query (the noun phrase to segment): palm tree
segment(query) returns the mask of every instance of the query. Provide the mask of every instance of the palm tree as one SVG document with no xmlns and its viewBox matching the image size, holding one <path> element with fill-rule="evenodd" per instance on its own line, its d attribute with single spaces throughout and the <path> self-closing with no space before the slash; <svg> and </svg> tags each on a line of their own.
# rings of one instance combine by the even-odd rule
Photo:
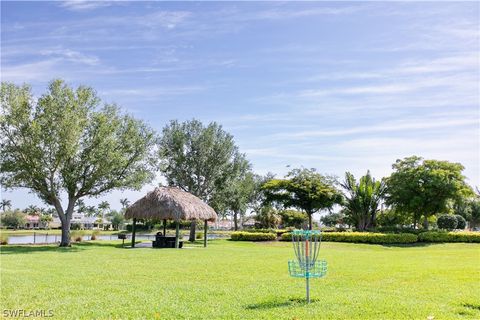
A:
<svg viewBox="0 0 480 320">
<path fill-rule="evenodd" d="M 363 231 L 375 225 L 376 215 L 385 192 L 385 185 L 384 181 L 376 181 L 371 175 L 369 170 L 366 175 L 360 178 L 358 184 L 355 178 L 350 172 L 346 172 L 345 176 L 345 180 L 341 185 L 345 190 L 345 208 L 344 213 L 356 227 L 358 231 Z"/>
<path fill-rule="evenodd" d="M 130 202 L 127 198 L 122 198 L 121 200 L 120 198 L 120 202 L 121 204 L 123 209 L 125 209 L 129 206 Z"/>
<path fill-rule="evenodd" d="M 85 209 L 86 216 L 92 217 L 90 216 L 95 216 L 97 212 L 97 208 L 94 206 L 86 206 Z"/>
<path fill-rule="evenodd" d="M 2 206 L 2 211 L 6 211 L 6 209 L 11 209 L 11 200 L 3 199 L 0 203 L 1 208 Z"/>
<path fill-rule="evenodd" d="M 24 212 L 29 215 L 34 215 L 40 212 L 41 210 L 38 206 L 34 205 L 29 205 L 25 210 L 24 208 Z"/>
<path fill-rule="evenodd" d="M 85 203 L 83 199 L 79 199 L 79 201 L 78 199 L 75 205 L 77 209 L 77 212 L 80 213 L 85 213 L 86 211 L 86 207 Z"/>
<path fill-rule="evenodd" d="M 104 218 L 105 212 L 106 210 L 110 209 L 110 204 L 106 201 L 102 201 L 98 206 L 98 208 L 100 211 L 102 215 L 102 219 Z"/>
</svg>

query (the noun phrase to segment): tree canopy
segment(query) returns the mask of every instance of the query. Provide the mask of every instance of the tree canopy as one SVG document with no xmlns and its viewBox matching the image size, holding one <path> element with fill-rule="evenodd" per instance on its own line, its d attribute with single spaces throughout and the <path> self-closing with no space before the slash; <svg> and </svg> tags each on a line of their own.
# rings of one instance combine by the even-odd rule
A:
<svg viewBox="0 0 480 320">
<path fill-rule="evenodd" d="M 9 188 L 28 188 L 47 204 L 55 207 L 62 223 L 62 237 L 61 246 L 68 246 L 70 242 L 69 235 L 70 220 L 76 201 L 83 197 L 97 197 L 113 189 L 138 189 L 153 178 L 154 159 L 151 151 L 155 141 L 155 134 L 146 124 L 127 115 L 121 115 L 118 108 L 112 104 L 103 104 L 92 88 L 81 86 L 75 89 L 70 87 L 62 80 L 54 80 L 50 84 L 46 93 L 36 100 L 33 96 L 29 86 L 2 82 L 1 89 L 0 138 L 0 177 L 2 185 Z"/>
<path fill-rule="evenodd" d="M 163 130 L 159 145 L 159 153 L 161 164 L 161 170 L 167 181 L 168 185 L 177 186 L 193 194 L 208 203 L 215 199 L 215 193 L 219 193 L 227 186 L 238 178 L 249 164 L 246 160 L 244 155 L 239 152 L 232 135 L 223 130 L 222 126 L 214 122 L 204 126 L 199 120 L 192 120 L 181 123 L 175 120 L 169 123 Z M 195 222 L 193 221 L 191 227 L 190 240 L 195 241 Z M 217 205 L 219 205 L 218 201 L 221 197 L 217 195 Z"/>
<path fill-rule="evenodd" d="M 452 163 L 447 161 L 431 160 L 424 160 L 420 157 L 412 156 L 397 161 L 392 165 L 394 172 L 386 180 L 386 203 L 393 206 L 398 210 L 412 214 L 415 226 L 422 216 L 424 217 L 424 227 L 428 226 L 427 218 L 435 214 L 447 212 L 448 200 L 455 200 L 472 194 L 472 190 L 465 182 L 465 178 L 462 174 L 464 167 L 458 163 Z"/>
<path fill-rule="evenodd" d="M 312 215 L 316 212 L 321 210 L 330 209 L 336 204 L 342 203 L 342 195 L 339 190 L 335 187 L 335 183 L 334 179 L 324 176 L 312 169 L 294 169 L 287 174 L 286 179 L 273 179 L 267 182 L 262 186 L 266 194 L 266 201 L 270 203 L 275 202 L 282 204 L 286 208 L 296 208 L 303 211 L 308 215 L 309 221 L 309 228 L 312 229 Z"/>
</svg>

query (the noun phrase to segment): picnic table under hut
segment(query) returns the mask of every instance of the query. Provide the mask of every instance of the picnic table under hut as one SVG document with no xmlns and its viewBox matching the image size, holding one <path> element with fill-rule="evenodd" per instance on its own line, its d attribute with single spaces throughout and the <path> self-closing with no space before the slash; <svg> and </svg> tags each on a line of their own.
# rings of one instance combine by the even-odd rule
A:
<svg viewBox="0 0 480 320">
<path fill-rule="evenodd" d="M 199 198 L 190 193 L 184 191 L 177 187 L 158 187 L 128 207 L 125 213 L 125 219 L 133 219 L 132 232 L 132 247 L 135 247 L 135 240 L 136 224 L 138 220 L 163 220 L 164 231 L 163 236 L 166 236 L 165 232 L 166 220 L 174 220 L 176 223 L 175 244 L 175 248 L 179 248 L 179 222 L 182 220 L 199 220 L 204 221 L 204 246 L 207 247 L 207 241 L 208 221 L 216 221 L 217 215 L 213 208 L 208 205 Z"/>
</svg>

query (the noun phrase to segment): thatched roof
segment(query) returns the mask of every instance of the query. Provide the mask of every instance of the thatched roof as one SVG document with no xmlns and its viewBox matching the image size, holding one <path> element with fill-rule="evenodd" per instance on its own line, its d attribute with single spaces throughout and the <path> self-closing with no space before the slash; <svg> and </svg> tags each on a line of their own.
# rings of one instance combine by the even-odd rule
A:
<svg viewBox="0 0 480 320">
<path fill-rule="evenodd" d="M 202 220 L 215 221 L 217 217 L 216 213 L 212 208 L 197 197 L 176 187 L 156 187 L 153 191 L 149 192 L 146 196 L 140 199 L 127 208 L 125 215 L 126 219 L 134 218 L 141 219 L 194 220 Z"/>
</svg>

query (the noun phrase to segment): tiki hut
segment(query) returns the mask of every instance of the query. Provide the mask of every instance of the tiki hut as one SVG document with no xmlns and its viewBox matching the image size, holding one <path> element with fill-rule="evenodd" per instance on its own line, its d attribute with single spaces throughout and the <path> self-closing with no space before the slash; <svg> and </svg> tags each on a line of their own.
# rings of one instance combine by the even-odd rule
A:
<svg viewBox="0 0 480 320">
<path fill-rule="evenodd" d="M 125 213 L 125 218 L 129 219 L 133 219 L 132 238 L 132 247 L 134 247 L 135 241 L 135 226 L 138 219 L 150 219 L 163 220 L 164 230 L 164 236 L 166 229 L 166 220 L 172 220 L 176 221 L 176 228 L 175 247 L 179 248 L 179 220 L 204 220 L 204 245 L 206 248 L 207 242 L 207 231 L 208 227 L 207 222 L 216 220 L 217 214 L 212 208 L 197 197 L 176 187 L 158 187 L 128 207 Z"/>
</svg>

